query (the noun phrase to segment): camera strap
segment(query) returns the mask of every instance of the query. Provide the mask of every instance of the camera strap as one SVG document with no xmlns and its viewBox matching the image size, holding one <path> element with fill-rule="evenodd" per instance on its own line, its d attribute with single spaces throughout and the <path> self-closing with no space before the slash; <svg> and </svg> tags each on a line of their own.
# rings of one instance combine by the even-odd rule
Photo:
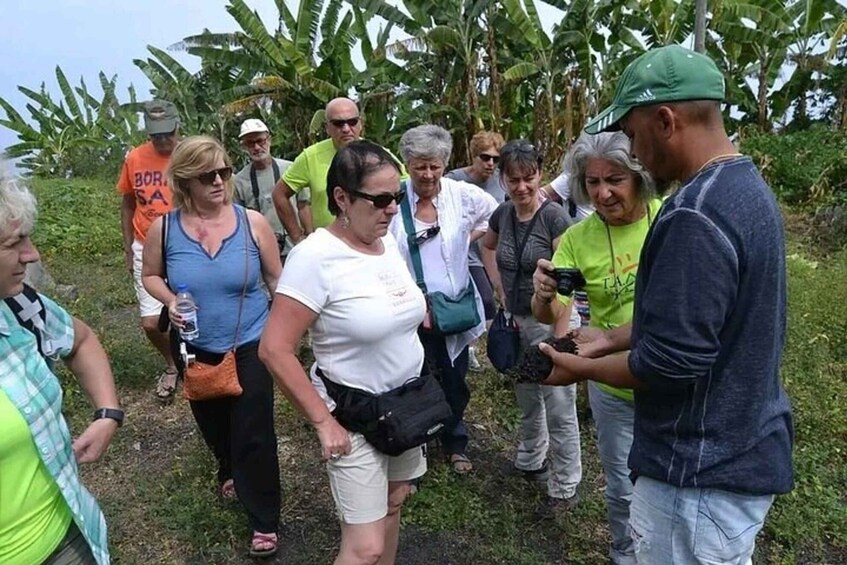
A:
<svg viewBox="0 0 847 565">
<path fill-rule="evenodd" d="M 252 192 L 256 205 L 256 209 L 261 212 L 259 199 L 260 193 L 255 165 L 251 164 L 250 173 L 250 177 Z M 275 158 L 271 158 L 272 167 L 274 182 L 274 186 L 280 180 L 280 168 Z"/>
<path fill-rule="evenodd" d="M 517 217 L 514 202 L 511 202 L 510 219 L 511 217 L 513 240 L 516 254 L 515 257 L 517 268 L 513 281 L 512 290 L 509 297 L 511 303 L 508 309 L 510 312 L 514 309 L 517 299 L 519 278 L 522 272 L 522 258 L 527 242 L 536 222 L 542 211 L 552 200 L 545 200 L 534 214 L 528 225 L 526 230 L 523 235 L 520 245 L 518 245 L 517 234 Z"/>
</svg>

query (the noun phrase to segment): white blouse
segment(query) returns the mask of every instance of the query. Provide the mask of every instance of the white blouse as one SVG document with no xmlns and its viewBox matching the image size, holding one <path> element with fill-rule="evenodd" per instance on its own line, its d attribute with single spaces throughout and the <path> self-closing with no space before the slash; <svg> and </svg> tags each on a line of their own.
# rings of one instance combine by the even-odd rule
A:
<svg viewBox="0 0 847 565">
<path fill-rule="evenodd" d="M 437 269 L 442 270 L 449 284 L 449 289 L 439 289 L 451 297 L 457 297 L 473 281 L 469 275 L 468 253 L 472 232 L 478 231 L 485 232 L 488 228 L 488 220 L 499 204 L 493 197 L 475 185 L 442 177 L 440 191 L 433 201 L 437 212 L 440 229 L 439 238 L 423 245 L 434 245 L 440 240 L 440 264 L 432 264 L 431 253 L 421 255 L 424 272 Z M 485 332 L 485 320 L 483 304 L 478 291 L 476 291 L 477 310 L 481 321 L 477 326 L 465 332 L 446 337 L 446 345 L 449 356 L 454 362 L 464 348 Z M 408 239 L 401 211 L 392 220 L 389 229 L 396 239 L 399 249 L 413 278 L 415 274 L 410 255 Z M 413 214 L 419 199 L 409 180 L 409 196 Z"/>
</svg>

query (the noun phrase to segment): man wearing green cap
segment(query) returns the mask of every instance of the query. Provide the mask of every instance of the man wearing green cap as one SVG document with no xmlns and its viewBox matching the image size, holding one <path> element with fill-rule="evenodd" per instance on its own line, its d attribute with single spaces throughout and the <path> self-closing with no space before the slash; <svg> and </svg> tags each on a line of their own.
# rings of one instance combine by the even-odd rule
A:
<svg viewBox="0 0 847 565">
<path fill-rule="evenodd" d="M 144 104 L 144 122 L 149 141 L 130 151 L 127 155 L 117 183 L 117 188 L 122 197 L 121 210 L 121 221 L 126 267 L 134 277 L 134 284 L 139 306 L 142 327 L 149 340 L 166 361 L 166 368 L 157 378 L 156 395 L 162 400 L 168 400 L 173 396 L 176 386 L 177 371 L 171 354 L 167 335 L 158 330 L 158 320 L 162 305 L 145 290 L 141 282 L 141 258 L 144 243 L 148 229 L 155 219 L 171 210 L 172 206 L 171 190 L 167 183 L 167 171 L 171 154 L 179 139 L 179 119 L 175 104 L 162 100 L 154 100 Z"/>
<path fill-rule="evenodd" d="M 724 78 L 710 58 L 675 45 L 647 51 L 624 70 L 611 105 L 586 126 L 587 133 L 622 129 L 631 141 L 633 154 L 662 185 L 678 182 L 680 187 L 667 198 L 648 235 L 640 259 L 632 324 L 612 331 L 580 331 L 580 357 L 553 352 L 549 347 L 541 347 L 556 363 L 546 384 L 566 385 L 586 379 L 635 390 L 635 425 L 629 464 L 635 483 L 629 517 L 638 564 L 751 563 L 755 539 L 776 494 L 788 492 L 793 486 L 792 458 L 793 426 L 789 401 L 778 377 L 785 332 L 786 288 L 784 236 L 780 213 L 773 194 L 750 159 L 739 154 L 725 133 L 720 105 L 724 97 Z M 555 291 L 555 281 L 540 269 L 534 274 L 534 290 L 543 301 Z"/>
</svg>

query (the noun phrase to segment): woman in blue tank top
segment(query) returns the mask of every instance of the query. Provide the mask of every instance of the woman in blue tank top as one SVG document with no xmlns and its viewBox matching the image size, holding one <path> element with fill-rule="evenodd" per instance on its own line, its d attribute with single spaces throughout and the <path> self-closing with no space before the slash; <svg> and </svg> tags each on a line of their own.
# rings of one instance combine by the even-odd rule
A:
<svg viewBox="0 0 847 565">
<path fill-rule="evenodd" d="M 183 328 L 183 320 L 176 310 L 176 286 L 185 283 L 196 301 L 199 336 L 186 345 L 186 350 L 203 363 L 218 364 L 226 353 L 234 350 L 239 383 L 243 390 L 242 395 L 202 400 L 189 400 L 192 412 L 206 442 L 218 461 L 218 478 L 222 499 L 240 499 L 246 510 L 253 530 L 250 546 L 250 556 L 267 557 L 277 552 L 280 503 L 280 488 L 277 443 L 273 421 L 273 385 L 271 377 L 257 355 L 258 341 L 268 317 L 268 297 L 260 282 L 274 289 L 282 269 L 274 232 L 262 215 L 232 203 L 231 162 L 223 147 L 214 139 L 202 135 L 184 139 L 172 153 L 167 179 L 172 189 L 174 211 L 154 222 L 149 230 L 143 258 L 142 280 L 149 293 L 168 307 L 168 314 L 173 327 Z M 177 332 L 171 331 L 172 348 L 178 348 Z M 180 358 L 177 362 L 181 375 L 185 364 Z"/>
</svg>

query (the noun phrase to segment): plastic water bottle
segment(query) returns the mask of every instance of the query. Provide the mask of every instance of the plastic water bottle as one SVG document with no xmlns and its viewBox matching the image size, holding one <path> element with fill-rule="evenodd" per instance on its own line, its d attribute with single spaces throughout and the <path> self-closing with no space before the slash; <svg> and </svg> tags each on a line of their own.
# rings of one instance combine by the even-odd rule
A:
<svg viewBox="0 0 847 565">
<path fill-rule="evenodd" d="M 192 341 L 199 336 L 199 330 L 197 322 L 196 306 L 192 294 L 190 293 L 186 284 L 177 284 L 176 306 L 176 310 L 184 322 L 184 326 L 180 331 L 181 338 L 185 341 Z"/>
</svg>

